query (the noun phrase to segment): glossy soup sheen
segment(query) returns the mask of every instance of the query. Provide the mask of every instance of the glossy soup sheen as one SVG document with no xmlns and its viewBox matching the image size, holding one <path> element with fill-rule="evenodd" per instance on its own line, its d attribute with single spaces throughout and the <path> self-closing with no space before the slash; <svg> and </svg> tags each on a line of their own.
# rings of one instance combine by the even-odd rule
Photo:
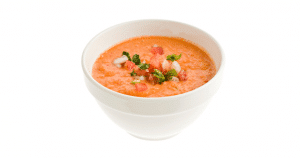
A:
<svg viewBox="0 0 300 158">
<path fill-rule="evenodd" d="M 216 73 L 215 65 L 213 61 L 205 51 L 205 50 L 182 38 L 159 36 L 142 36 L 129 39 L 114 46 L 103 53 L 100 56 L 94 63 L 92 71 L 92 76 L 97 82 L 110 89 L 117 92 L 128 95 L 142 97 L 161 97 L 177 95 L 193 90 L 207 83 Z M 177 61 L 180 65 L 182 70 L 185 70 L 188 79 L 185 81 L 174 82 L 176 81 L 167 81 L 160 84 L 152 84 L 144 80 L 140 82 L 147 84 L 147 90 L 143 91 L 137 91 L 135 85 L 130 82 L 134 80 L 130 73 L 133 72 L 125 68 L 124 66 L 120 68 L 113 64 L 114 59 L 121 57 L 123 51 L 129 52 L 131 57 L 137 53 L 140 57 L 141 61 L 146 61 L 146 63 L 150 63 L 150 59 L 153 55 L 150 51 L 154 44 L 163 47 L 163 53 L 158 59 L 161 64 L 164 61 L 168 55 L 176 54 L 177 55 L 182 54 L 181 58 Z"/>
</svg>

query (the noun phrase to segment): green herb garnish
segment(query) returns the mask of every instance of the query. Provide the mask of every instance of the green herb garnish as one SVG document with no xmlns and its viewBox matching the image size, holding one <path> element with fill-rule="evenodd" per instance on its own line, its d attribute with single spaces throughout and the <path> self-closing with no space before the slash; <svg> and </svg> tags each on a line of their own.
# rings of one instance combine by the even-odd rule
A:
<svg viewBox="0 0 300 158">
<path fill-rule="evenodd" d="M 149 68 L 150 64 L 142 63 L 138 65 L 137 65 L 140 69 L 145 70 Z"/>
<path fill-rule="evenodd" d="M 136 76 L 137 75 L 134 71 L 134 70 L 129 74 L 132 76 Z"/>
<path fill-rule="evenodd" d="M 134 54 L 132 58 L 132 62 L 136 64 L 137 65 L 139 65 L 141 63 L 140 60 L 139 55 L 138 54 Z"/>
<path fill-rule="evenodd" d="M 171 69 L 171 70 L 167 72 L 165 76 L 166 80 L 171 80 L 173 76 L 177 76 L 177 73 L 175 69 Z"/>
<path fill-rule="evenodd" d="M 128 60 L 131 61 L 131 58 L 129 53 L 125 51 L 124 50 L 122 54 L 126 56 L 127 56 Z"/>
<path fill-rule="evenodd" d="M 162 72 L 156 69 L 154 69 L 154 72 L 152 74 L 160 80 L 158 81 L 159 83 L 160 84 L 165 81 L 165 77 L 162 73 Z"/>
<path fill-rule="evenodd" d="M 140 83 L 140 80 L 134 80 L 130 82 L 133 84 Z"/>
<path fill-rule="evenodd" d="M 172 54 L 173 55 L 168 55 L 167 58 L 167 60 L 171 60 L 172 62 L 176 60 L 179 60 L 181 57 L 181 53 L 180 55 Z"/>
</svg>

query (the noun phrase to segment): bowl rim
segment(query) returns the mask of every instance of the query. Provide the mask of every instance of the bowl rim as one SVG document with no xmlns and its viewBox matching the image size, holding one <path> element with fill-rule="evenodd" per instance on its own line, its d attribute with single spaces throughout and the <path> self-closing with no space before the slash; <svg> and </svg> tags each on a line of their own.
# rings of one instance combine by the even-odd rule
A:
<svg viewBox="0 0 300 158">
<path fill-rule="evenodd" d="M 201 90 L 208 86 L 221 75 L 222 70 L 223 72 L 225 62 L 225 58 L 224 53 L 220 45 L 211 35 L 204 31 L 194 26 L 181 22 L 171 20 L 157 19 L 143 19 L 141 20 L 134 20 L 120 23 L 112 26 L 102 31 L 96 35 L 88 42 L 83 51 L 81 58 L 81 64 L 84 74 L 91 83 L 98 88 L 114 96 L 121 97 L 129 100 L 130 99 L 134 99 L 138 101 L 147 101 L 145 102 L 152 101 L 171 100 L 176 98 L 177 99 L 184 97 Z M 145 22 L 147 21 L 151 22 L 149 21 L 158 22 L 156 21 L 165 22 L 170 22 L 188 26 L 196 29 L 201 31 L 205 34 L 216 44 L 220 51 L 221 57 L 221 63 L 219 69 L 213 78 L 203 85 L 193 90 L 180 94 L 170 96 L 158 97 L 138 97 L 120 93 L 112 90 L 106 87 L 99 83 L 95 80 L 92 77 L 88 72 L 86 68 L 84 59 L 87 52 L 88 47 L 102 34 L 110 30 L 120 26 L 126 24 L 141 22 Z"/>
</svg>

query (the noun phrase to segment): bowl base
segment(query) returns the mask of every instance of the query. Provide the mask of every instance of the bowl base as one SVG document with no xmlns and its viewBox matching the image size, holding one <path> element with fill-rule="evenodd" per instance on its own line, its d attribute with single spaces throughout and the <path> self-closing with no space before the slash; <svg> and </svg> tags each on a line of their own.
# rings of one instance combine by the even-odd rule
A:
<svg viewBox="0 0 300 158">
<path fill-rule="evenodd" d="M 134 134 L 128 133 L 134 137 L 139 138 L 137 139 L 147 140 L 154 141 L 165 140 L 173 137 L 179 134 L 180 133 L 176 133 L 172 135 L 164 137 L 160 137 L 156 138 L 155 137 L 153 138 L 149 137 L 151 138 L 147 137 L 144 137 L 138 136 Z"/>
</svg>

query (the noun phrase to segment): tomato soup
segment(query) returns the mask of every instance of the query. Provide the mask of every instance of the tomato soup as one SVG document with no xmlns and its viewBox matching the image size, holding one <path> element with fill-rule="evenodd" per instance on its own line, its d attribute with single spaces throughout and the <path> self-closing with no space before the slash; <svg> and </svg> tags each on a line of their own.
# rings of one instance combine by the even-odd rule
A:
<svg viewBox="0 0 300 158">
<path fill-rule="evenodd" d="M 110 89 L 117 92 L 128 95 L 142 97 L 161 97 L 177 95 L 193 90 L 205 84 L 216 74 L 216 70 L 214 62 L 205 50 L 189 41 L 182 38 L 159 36 L 143 36 L 139 37 L 135 37 L 122 42 L 101 53 L 98 59 L 94 63 L 92 71 L 92 76 L 97 82 Z"/>
</svg>

